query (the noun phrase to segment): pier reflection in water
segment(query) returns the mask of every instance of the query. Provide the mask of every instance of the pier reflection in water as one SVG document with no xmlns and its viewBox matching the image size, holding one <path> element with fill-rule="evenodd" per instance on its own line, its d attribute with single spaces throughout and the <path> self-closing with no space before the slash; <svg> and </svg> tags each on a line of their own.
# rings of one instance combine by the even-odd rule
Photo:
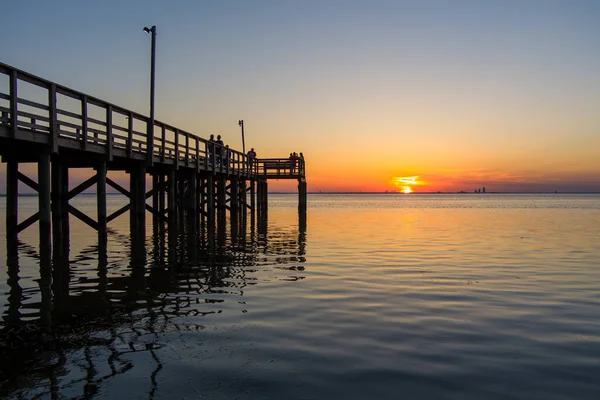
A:
<svg viewBox="0 0 600 400">
<path fill-rule="evenodd" d="M 295 281 L 303 278 L 306 234 L 306 213 L 299 213 L 297 221 L 269 230 L 266 213 L 258 220 L 242 218 L 236 226 L 229 223 L 214 230 L 202 225 L 197 230 L 183 223 L 177 225 L 177 231 L 167 232 L 165 225 L 149 227 L 142 243 L 135 243 L 136 234 L 124 235 L 122 227 L 109 231 L 107 238 L 79 235 L 77 225 L 71 229 L 71 240 L 51 257 L 36 250 L 36 233 L 22 234 L 20 239 L 8 238 L 5 257 L 7 276 L 2 292 L 3 308 L 0 329 L 0 396 L 70 398 L 91 398 L 112 382 L 114 377 L 129 374 L 132 379 L 144 379 L 147 394 L 139 393 L 140 385 L 136 385 L 135 398 L 155 398 L 164 363 L 158 350 L 182 335 L 212 329 L 210 316 L 219 315 L 220 326 L 232 324 L 246 311 L 245 298 L 250 287 L 259 283 L 263 272 L 272 280 L 273 270 L 280 281 Z M 127 388 L 122 386 L 115 393 L 126 394 Z M 195 339 L 199 346 L 203 345 L 201 336 Z"/>
</svg>

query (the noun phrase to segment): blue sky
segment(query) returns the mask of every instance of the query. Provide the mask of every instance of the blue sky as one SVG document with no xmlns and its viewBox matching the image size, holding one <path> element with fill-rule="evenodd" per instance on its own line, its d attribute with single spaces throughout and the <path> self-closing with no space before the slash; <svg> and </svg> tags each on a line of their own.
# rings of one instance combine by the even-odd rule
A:
<svg viewBox="0 0 600 400">
<path fill-rule="evenodd" d="M 241 148 L 237 120 L 245 119 L 248 145 L 256 148 L 260 156 L 284 156 L 291 151 L 303 151 L 308 158 L 313 190 L 386 190 L 395 177 L 420 175 L 431 187 L 466 190 L 479 183 L 502 188 L 546 184 L 572 190 L 600 190 L 600 78 L 600 1 L 419 1 L 51 1 L 14 1 L 2 6 L 0 61 L 145 114 L 148 109 L 150 37 L 142 31 L 143 26 L 158 25 L 156 118 L 206 137 L 211 133 L 221 133 L 233 147 Z M 357 171 L 356 160 L 365 160 Z"/>
</svg>

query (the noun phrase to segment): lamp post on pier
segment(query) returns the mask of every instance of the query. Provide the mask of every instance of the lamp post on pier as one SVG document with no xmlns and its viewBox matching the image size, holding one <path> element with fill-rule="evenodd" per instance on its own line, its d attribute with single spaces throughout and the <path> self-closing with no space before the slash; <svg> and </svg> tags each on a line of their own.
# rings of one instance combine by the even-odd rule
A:
<svg viewBox="0 0 600 400">
<path fill-rule="evenodd" d="M 238 123 L 241 128 L 242 140 L 243 149 L 243 153 L 246 154 L 245 150 L 245 146 L 244 129 L 244 121 L 240 119 Z"/>
<path fill-rule="evenodd" d="M 151 71 L 150 94 L 150 119 L 147 131 L 147 156 L 149 165 L 151 165 L 153 160 L 154 138 L 155 102 L 155 65 L 156 43 L 156 26 L 153 24 L 151 28 L 145 27 L 142 29 L 147 33 L 151 33 Z"/>
</svg>

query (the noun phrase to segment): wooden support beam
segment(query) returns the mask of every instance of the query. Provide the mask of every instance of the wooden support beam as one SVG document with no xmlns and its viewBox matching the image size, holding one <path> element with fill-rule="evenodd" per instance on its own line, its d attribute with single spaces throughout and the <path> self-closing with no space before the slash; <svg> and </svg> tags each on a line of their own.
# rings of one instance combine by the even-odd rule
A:
<svg viewBox="0 0 600 400">
<path fill-rule="evenodd" d="M 107 223 L 109 223 L 130 209 L 131 205 L 129 204 L 127 204 L 122 207 L 108 216 L 107 219 Z"/>
<path fill-rule="evenodd" d="M 61 169 L 61 187 L 60 191 L 61 195 L 60 197 L 61 205 L 61 217 L 62 233 L 61 254 L 64 258 L 68 258 L 69 250 L 70 229 L 69 222 L 68 202 L 69 184 L 69 169 L 67 165 L 63 165 Z"/>
<path fill-rule="evenodd" d="M 16 232 L 19 233 L 39 220 L 40 212 L 39 214 L 39 211 L 32 215 L 22 222 L 18 224 L 16 228 Z"/>
<path fill-rule="evenodd" d="M 38 167 L 38 182 L 39 188 L 38 192 L 39 214 L 39 237 L 40 241 L 39 245 L 40 249 L 40 255 L 42 259 L 50 259 L 51 253 L 51 203 L 50 196 L 51 192 L 50 173 L 50 156 L 49 152 L 44 152 L 39 156 Z"/>
<path fill-rule="evenodd" d="M 232 232 L 237 231 L 239 220 L 238 215 L 239 217 L 239 191 L 238 193 L 239 186 L 239 182 L 237 177 L 232 177 L 230 183 L 230 193 L 229 197 L 230 207 L 230 220 Z"/>
<path fill-rule="evenodd" d="M 97 187 L 96 185 L 97 193 L 97 220 L 98 230 L 100 234 L 106 234 L 107 228 L 107 199 L 106 195 L 107 171 L 107 165 L 105 161 L 101 161 L 97 166 Z"/>
<path fill-rule="evenodd" d="M 106 181 L 106 183 L 110 186 L 118 191 L 122 194 L 129 198 L 131 197 L 130 192 L 125 189 L 120 185 L 109 178 L 107 176 Z"/>
<path fill-rule="evenodd" d="M 215 220 L 215 199 L 214 195 L 215 191 L 214 175 L 207 175 L 206 182 L 206 193 L 207 215 L 207 223 L 210 230 L 214 230 Z"/>
<path fill-rule="evenodd" d="M 81 193 L 96 183 L 97 179 L 97 175 L 95 175 L 80 184 L 69 192 L 67 196 L 67 200 L 69 200 Z"/>
<path fill-rule="evenodd" d="M 6 193 L 7 197 L 6 206 L 6 229 L 8 240 L 15 238 L 18 232 L 17 228 L 18 222 L 18 162 L 13 158 L 9 158 L 7 165 L 7 170 Z"/>
<path fill-rule="evenodd" d="M 51 205 L 52 227 L 52 234 L 54 253 L 55 259 L 60 260 L 59 256 L 61 255 L 63 247 L 61 244 L 63 239 L 62 208 L 62 176 L 63 178 L 62 170 L 63 166 L 57 156 L 55 155 L 51 163 Z"/>
<path fill-rule="evenodd" d="M 98 230 L 98 223 L 76 208 L 69 204 L 67 207 L 69 212 L 70 213 L 80 220 L 85 223 L 92 228 L 96 230 Z"/>
<path fill-rule="evenodd" d="M 159 200 L 158 209 L 160 212 L 164 214 L 165 210 L 165 193 L 166 189 L 165 180 L 165 175 L 161 173 L 159 176 L 159 192 L 158 190 L 159 195 L 158 200 Z"/>
<path fill-rule="evenodd" d="M 19 180 L 28 186 L 32 189 L 39 193 L 39 187 L 38 183 L 37 183 L 22 173 L 18 171 L 17 170 L 17 174 L 18 180 Z"/>
</svg>

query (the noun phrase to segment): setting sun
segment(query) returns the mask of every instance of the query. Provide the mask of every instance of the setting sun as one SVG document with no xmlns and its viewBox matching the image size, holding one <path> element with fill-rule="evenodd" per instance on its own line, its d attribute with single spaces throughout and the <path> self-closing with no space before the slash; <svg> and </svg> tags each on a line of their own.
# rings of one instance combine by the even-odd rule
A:
<svg viewBox="0 0 600 400">
<path fill-rule="evenodd" d="M 397 191 L 403 193 L 407 194 L 413 192 L 412 186 L 419 185 L 423 184 L 423 182 L 419 181 L 419 176 L 410 176 L 408 177 L 394 177 L 392 180 L 392 184 L 396 187 Z"/>
</svg>

